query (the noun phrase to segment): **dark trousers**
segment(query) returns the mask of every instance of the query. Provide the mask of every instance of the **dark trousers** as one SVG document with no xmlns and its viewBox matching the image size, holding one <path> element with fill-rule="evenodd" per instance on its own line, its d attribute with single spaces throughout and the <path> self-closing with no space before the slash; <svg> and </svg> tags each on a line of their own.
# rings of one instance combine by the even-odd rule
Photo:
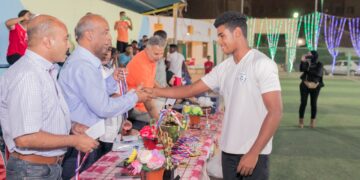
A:
<svg viewBox="0 0 360 180">
<path fill-rule="evenodd" d="M 151 118 L 148 112 L 142 112 L 138 110 L 134 109 L 133 109 L 129 111 L 129 115 L 128 120 L 132 122 L 133 128 L 133 129 L 140 130 L 144 127 L 144 126 L 149 125 Z"/>
<path fill-rule="evenodd" d="M 299 110 L 299 118 L 302 119 L 304 118 L 304 115 L 306 107 L 309 94 L 310 94 L 311 110 L 311 119 L 315 119 L 316 118 L 317 110 L 317 101 L 320 91 L 321 87 L 319 86 L 315 89 L 309 89 L 302 81 L 300 84 L 300 88 L 301 102 Z"/>
<path fill-rule="evenodd" d="M 240 160 L 243 155 L 244 154 L 231 154 L 224 152 L 222 152 L 222 165 L 223 179 L 226 180 L 268 180 L 269 178 L 269 156 L 267 155 L 259 155 L 259 157 L 256 165 L 254 170 L 253 171 L 252 175 L 248 176 L 242 176 L 238 173 L 237 172 L 237 168 L 239 164 Z"/>
<path fill-rule="evenodd" d="M 71 179 L 75 174 L 76 165 L 78 152 L 75 148 L 68 148 L 68 150 L 66 154 L 65 155 L 62 166 L 63 167 L 62 178 L 65 180 Z M 99 159 L 108 152 L 111 151 L 112 145 L 112 143 L 108 143 L 100 142 L 100 144 L 97 149 L 93 150 L 89 155 L 87 159 L 84 164 L 80 170 L 80 173 L 86 170 L 87 169 Z M 82 153 L 81 155 L 82 159 L 85 154 L 86 153 Z"/>
<path fill-rule="evenodd" d="M 117 46 L 116 47 L 119 52 L 120 53 L 124 53 L 126 50 L 127 45 L 128 47 L 128 43 L 127 42 L 117 41 Z"/>
<path fill-rule="evenodd" d="M 22 57 L 21 55 L 16 53 L 17 54 L 10 55 L 6 57 L 7 59 L 8 64 L 11 65 L 13 64 Z"/>
<path fill-rule="evenodd" d="M 32 163 L 10 156 L 10 157 L 7 164 L 6 173 L 6 179 L 11 180 L 37 179 L 38 180 L 60 180 L 61 178 L 61 173 L 62 169 L 60 165 L 58 164 L 40 164 Z"/>
</svg>

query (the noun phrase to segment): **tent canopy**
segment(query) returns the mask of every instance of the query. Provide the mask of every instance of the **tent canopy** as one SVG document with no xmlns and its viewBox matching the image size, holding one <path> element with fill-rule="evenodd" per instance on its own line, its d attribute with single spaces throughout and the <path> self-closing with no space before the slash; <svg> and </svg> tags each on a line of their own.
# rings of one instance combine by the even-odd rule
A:
<svg viewBox="0 0 360 180">
<path fill-rule="evenodd" d="M 158 9 L 159 9 L 170 6 L 176 3 L 181 2 L 183 1 L 181 0 L 103 0 L 105 1 L 119 6 L 136 12 L 139 13 L 144 13 Z"/>
</svg>

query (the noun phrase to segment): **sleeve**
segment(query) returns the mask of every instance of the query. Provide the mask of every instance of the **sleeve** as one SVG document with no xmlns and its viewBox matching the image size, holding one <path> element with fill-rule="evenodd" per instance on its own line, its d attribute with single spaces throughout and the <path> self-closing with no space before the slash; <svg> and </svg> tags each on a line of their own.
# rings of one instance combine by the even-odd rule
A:
<svg viewBox="0 0 360 180">
<path fill-rule="evenodd" d="M 110 98 L 104 86 L 100 81 L 103 81 L 102 76 L 95 70 L 97 69 L 92 69 L 88 67 L 83 66 L 79 73 L 73 78 L 78 86 L 79 91 L 84 100 L 91 110 L 98 116 L 103 118 L 107 118 L 117 116 L 124 113 L 128 111 L 135 106 L 136 102 L 137 102 L 138 98 L 135 92 L 130 92 L 122 96 L 115 98 Z"/>
<path fill-rule="evenodd" d="M 216 89 L 220 88 L 220 83 L 221 85 L 220 81 L 221 73 L 220 75 L 221 70 L 221 66 L 224 64 L 219 64 L 221 65 L 216 66 L 213 70 L 202 78 L 201 79 L 209 88 L 213 90 Z"/>
<path fill-rule="evenodd" d="M 275 62 L 269 59 L 265 59 L 267 60 L 259 60 L 256 64 L 255 72 L 256 80 L 262 94 L 273 91 L 281 91 L 281 88 L 278 74 L 278 70 L 277 66 Z"/>
<path fill-rule="evenodd" d="M 12 83 L 14 86 L 9 94 L 8 99 L 8 107 L 9 115 L 10 127 L 12 130 L 11 135 L 14 140 L 15 138 L 23 135 L 28 134 L 39 132 L 42 126 L 43 113 L 42 109 L 42 86 L 36 74 L 30 73 L 25 73 L 27 74 L 18 75 L 19 78 Z"/>
<path fill-rule="evenodd" d="M 309 64 L 310 63 L 301 61 L 300 66 L 300 72 L 304 72 L 308 71 Z"/>
<path fill-rule="evenodd" d="M 118 84 L 115 80 L 112 74 L 105 80 L 106 82 L 106 88 L 108 95 L 111 95 L 117 92 L 118 92 L 119 89 Z"/>
</svg>

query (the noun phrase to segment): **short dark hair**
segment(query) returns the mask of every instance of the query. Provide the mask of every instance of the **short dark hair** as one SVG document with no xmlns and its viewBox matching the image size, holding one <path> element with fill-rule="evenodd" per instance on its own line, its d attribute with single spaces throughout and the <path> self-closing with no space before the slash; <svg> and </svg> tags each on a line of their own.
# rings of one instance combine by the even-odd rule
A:
<svg viewBox="0 0 360 180">
<path fill-rule="evenodd" d="M 137 43 L 135 44 L 139 43 L 135 40 L 134 40 L 130 43 L 132 44 Z"/>
<path fill-rule="evenodd" d="M 166 40 L 167 38 L 167 33 L 163 30 L 157 30 L 159 31 L 155 31 L 153 35 L 155 36 L 159 36 L 164 39 Z"/>
<path fill-rule="evenodd" d="M 175 48 L 175 50 L 178 46 L 175 44 L 170 44 L 169 47 L 171 48 Z"/>
<path fill-rule="evenodd" d="M 244 36 L 245 37 L 247 37 L 247 25 L 246 20 L 247 20 L 246 16 L 238 12 L 234 11 L 229 11 L 222 14 L 218 17 L 216 19 L 214 23 L 214 26 L 217 28 L 222 25 L 226 26 L 230 31 L 232 31 L 237 27 L 239 27 L 241 29 Z"/>
<path fill-rule="evenodd" d="M 23 10 L 22 10 L 18 13 L 18 17 L 22 17 L 23 16 L 29 12 L 31 11 L 25 9 Z"/>
<path fill-rule="evenodd" d="M 120 15 L 125 14 L 125 11 L 120 11 Z"/>
</svg>

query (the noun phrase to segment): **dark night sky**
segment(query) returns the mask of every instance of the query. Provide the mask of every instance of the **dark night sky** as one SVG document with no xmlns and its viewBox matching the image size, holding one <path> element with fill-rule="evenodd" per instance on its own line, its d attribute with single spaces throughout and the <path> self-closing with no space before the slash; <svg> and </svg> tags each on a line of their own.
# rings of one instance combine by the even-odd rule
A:
<svg viewBox="0 0 360 180">
<path fill-rule="evenodd" d="M 245 6 L 244 10 L 245 14 L 254 17 L 273 17 L 284 18 L 291 17 L 294 11 L 300 12 L 300 15 L 309 13 L 314 12 L 315 8 L 315 0 L 249 0 L 245 0 Z M 241 4 L 241 0 L 188 0 L 189 8 L 188 6 L 188 11 L 184 13 L 185 17 L 194 18 L 205 19 L 210 18 L 214 18 L 218 15 L 227 10 L 235 10 L 240 11 Z M 334 15 L 340 16 L 353 17 L 360 17 L 360 0 L 324 0 L 323 12 Z M 321 0 L 318 0 L 318 11 L 321 11 Z"/>
</svg>

